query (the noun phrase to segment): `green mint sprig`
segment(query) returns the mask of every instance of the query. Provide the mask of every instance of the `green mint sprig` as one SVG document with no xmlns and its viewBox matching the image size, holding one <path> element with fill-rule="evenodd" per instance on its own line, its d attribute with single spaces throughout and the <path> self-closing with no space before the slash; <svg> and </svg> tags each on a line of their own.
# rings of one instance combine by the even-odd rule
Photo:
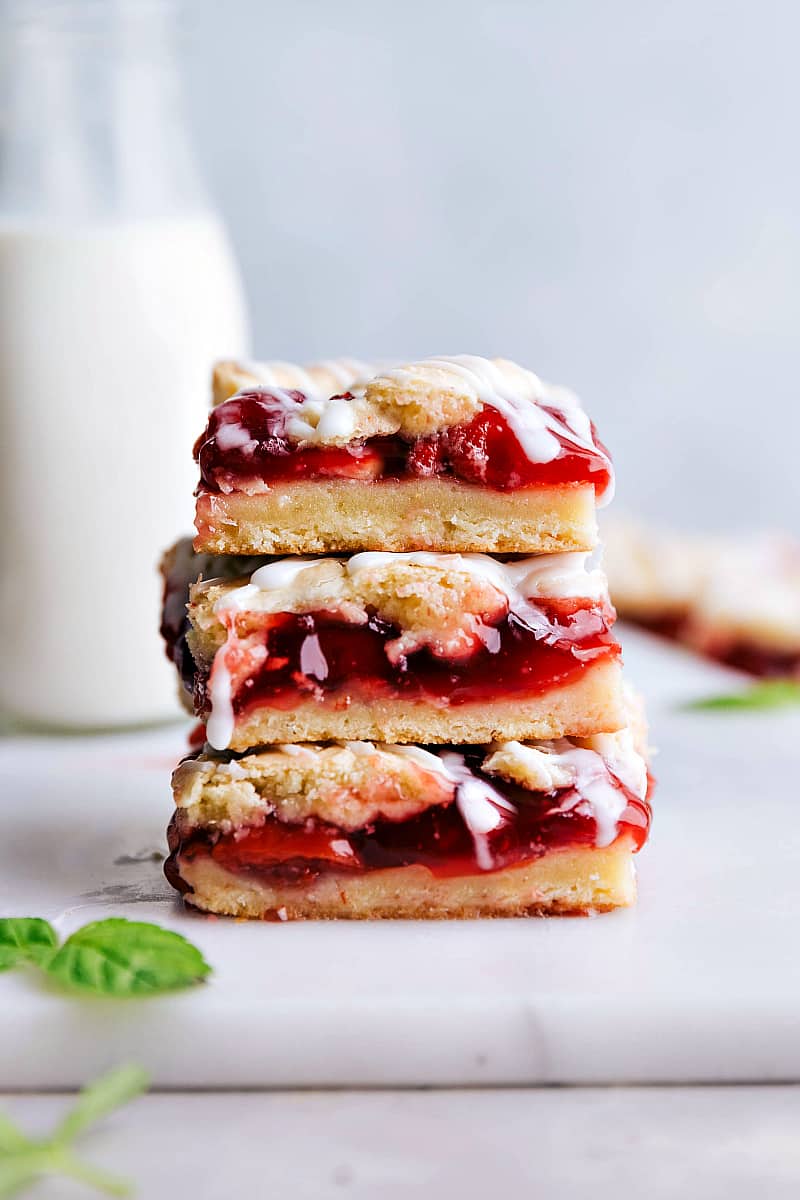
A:
<svg viewBox="0 0 800 1200">
<path fill-rule="evenodd" d="M 766 710 L 800 705 L 800 681 L 785 679 L 774 679 L 760 682 L 741 692 L 705 697 L 689 703 L 684 707 L 689 711 L 733 711 Z"/>
<path fill-rule="evenodd" d="M 73 1146 L 74 1140 L 91 1126 L 147 1089 L 149 1085 L 148 1075 L 138 1066 L 126 1065 L 115 1069 L 87 1085 L 80 1093 L 77 1101 L 49 1138 L 37 1139 L 29 1138 L 6 1116 L 0 1112 L 0 1198 L 13 1197 L 43 1175 L 67 1176 L 112 1196 L 129 1196 L 132 1191 L 130 1183 L 91 1165 L 76 1156 Z"/>
<path fill-rule="evenodd" d="M 40 918 L 2 918 L 0 922 L 0 971 L 25 963 L 40 965 L 46 962 L 57 949 L 58 943 L 55 931 L 48 922 Z"/>
<path fill-rule="evenodd" d="M 44 971 L 48 977 L 67 988 L 108 997 L 134 997 L 158 994 L 196 984 L 207 977 L 211 969 L 198 949 L 178 933 L 150 923 L 111 918 L 90 923 L 77 930 L 59 946 L 56 932 L 48 922 L 39 918 L 13 918 L 0 918 L 0 971 L 16 967 L 33 965 Z"/>
</svg>

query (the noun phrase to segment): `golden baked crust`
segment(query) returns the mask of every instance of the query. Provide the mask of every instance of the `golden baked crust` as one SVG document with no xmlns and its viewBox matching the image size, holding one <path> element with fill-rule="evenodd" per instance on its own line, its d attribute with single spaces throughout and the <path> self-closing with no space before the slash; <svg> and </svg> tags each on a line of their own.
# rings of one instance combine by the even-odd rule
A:
<svg viewBox="0 0 800 1200">
<path fill-rule="evenodd" d="M 597 539 L 594 486 L 590 484 L 532 488 L 501 492 L 444 478 L 431 479 L 366 481 L 346 479 L 283 482 L 258 495 L 201 493 L 196 500 L 196 551 L 243 555 L 336 553 L 366 550 L 534 554 L 593 549 Z"/>
<path fill-rule="evenodd" d="M 573 848 L 549 852 L 533 863 L 468 876 L 437 878 L 426 868 L 418 865 L 359 873 L 327 872 L 303 884 L 270 883 L 229 872 L 208 857 L 198 856 L 192 862 L 178 855 L 176 869 L 189 890 L 185 900 L 204 911 L 237 917 L 289 920 L 304 919 L 448 918 L 513 917 L 601 912 L 634 904 L 636 888 L 632 843 L 622 838 L 605 848 Z"/>
<path fill-rule="evenodd" d="M 626 717 L 621 684 L 621 666 L 617 660 L 602 659 L 587 666 L 575 680 L 533 697 L 516 697 L 511 700 L 476 701 L 447 707 L 399 698 L 338 701 L 334 693 L 329 700 L 300 699 L 288 710 L 260 707 L 238 717 L 228 748 L 238 752 L 257 746 L 291 742 L 316 742 L 330 740 L 433 744 L 482 744 L 499 741 L 558 738 L 564 736 L 586 737 L 599 732 L 612 732 L 625 726 Z"/>
</svg>

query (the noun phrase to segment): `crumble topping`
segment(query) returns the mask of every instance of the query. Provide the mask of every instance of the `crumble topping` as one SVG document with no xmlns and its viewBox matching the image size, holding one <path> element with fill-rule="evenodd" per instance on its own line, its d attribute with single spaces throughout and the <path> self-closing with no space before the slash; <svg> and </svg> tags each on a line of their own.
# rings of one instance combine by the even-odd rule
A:
<svg viewBox="0 0 800 1200">
<path fill-rule="evenodd" d="M 637 797 L 645 798 L 648 788 L 647 763 L 649 756 L 646 719 L 643 700 L 630 686 L 626 685 L 624 699 L 627 718 L 627 726 L 615 732 L 596 734 L 586 738 L 566 738 L 533 744 L 514 741 L 493 744 L 488 748 L 482 769 L 533 791 L 549 792 L 560 788 L 575 787 L 584 792 L 596 772 L 597 760 L 603 763 L 605 770 Z"/>
<path fill-rule="evenodd" d="M 616 835 L 618 821 L 628 801 L 618 783 L 643 800 L 647 790 L 646 766 L 628 731 L 598 739 L 567 739 L 535 743 L 503 742 L 487 749 L 478 775 L 456 748 L 444 747 L 433 752 L 417 746 L 394 746 L 362 742 L 283 745 L 228 761 L 208 755 L 181 763 L 173 777 L 174 799 L 191 825 L 217 828 L 224 833 L 261 823 L 268 814 L 293 825 L 314 817 L 350 832 L 382 819 L 405 821 L 433 806 L 455 801 L 476 843 L 501 823 L 504 811 L 514 812 L 514 806 L 482 773 L 505 779 L 535 793 L 569 793 L 553 801 L 594 817 L 598 827 L 598 845 L 609 845 Z"/>
<path fill-rule="evenodd" d="M 453 797 L 453 785 L 444 777 L 410 757 L 393 754 L 371 743 L 346 743 L 327 746 L 304 744 L 279 746 L 232 761 L 208 757 L 184 761 L 172 776 L 176 805 L 183 809 L 192 824 L 217 827 L 223 832 L 258 823 L 268 814 L 275 814 L 281 821 L 298 824 L 313 816 L 345 830 L 357 830 L 381 817 L 403 821 L 436 804 L 448 803 Z"/>
<path fill-rule="evenodd" d="M 267 563 L 252 574 L 249 582 L 236 585 L 218 581 L 198 584 L 191 591 L 190 616 L 195 635 L 191 648 L 206 662 L 225 641 L 226 627 L 234 623 L 239 636 L 245 636 L 258 620 L 248 623 L 248 615 L 324 612 L 356 624 L 365 624 L 372 614 L 400 628 L 401 636 L 387 643 L 387 654 L 393 663 L 425 646 L 437 657 L 457 659 L 472 652 L 492 634 L 488 630 L 511 611 L 540 626 L 543 614 L 535 609 L 536 600 L 574 598 L 603 603 L 608 601 L 604 577 L 599 569 L 587 570 L 585 552 L 538 556 L 506 564 L 486 555 L 443 555 L 423 552 L 406 554 L 360 553 L 347 559 L 294 557 Z"/>
</svg>

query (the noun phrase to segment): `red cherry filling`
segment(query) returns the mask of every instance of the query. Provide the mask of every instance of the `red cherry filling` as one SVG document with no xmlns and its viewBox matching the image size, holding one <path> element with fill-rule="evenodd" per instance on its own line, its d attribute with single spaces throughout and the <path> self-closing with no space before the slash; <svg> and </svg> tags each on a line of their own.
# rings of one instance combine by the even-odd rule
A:
<svg viewBox="0 0 800 1200">
<path fill-rule="evenodd" d="M 329 477 L 370 478 L 379 474 L 382 468 L 381 456 L 365 443 L 354 443 L 345 447 L 301 448 L 287 436 L 287 425 L 291 417 L 298 414 L 305 395 L 298 391 L 285 392 L 285 401 L 265 391 L 240 393 L 216 408 L 211 414 L 207 428 L 195 444 L 194 457 L 200 466 L 202 480 L 211 489 L 226 492 L 237 490 L 237 483 L 261 480 L 266 481 Z"/>
<path fill-rule="evenodd" d="M 351 697 L 377 701 L 382 697 L 414 698 L 452 706 L 476 701 L 536 695 L 569 682 L 598 660 L 616 657 L 621 651 L 611 632 L 615 612 L 608 606 L 579 607 L 577 600 L 536 604 L 543 623 L 535 628 L 521 617 L 510 613 L 492 628 L 496 633 L 478 644 L 471 654 L 454 659 L 438 657 L 425 647 L 393 662 L 386 653 L 386 644 L 400 634 L 398 628 L 374 616 L 364 626 L 344 621 L 325 613 L 272 615 L 264 618 L 259 630 L 252 632 L 253 614 L 248 614 L 247 646 L 235 634 L 218 653 L 237 682 L 233 696 L 233 711 L 238 717 L 261 706 L 284 709 L 296 704 L 299 695 L 346 704 Z M 194 675 L 195 711 L 207 716 L 210 711 L 207 670 Z M 251 666 L 241 657 L 253 647 L 267 651 L 253 654 Z"/>
<path fill-rule="evenodd" d="M 291 417 L 298 414 L 305 396 L 297 391 L 284 393 L 285 399 L 263 390 L 239 394 L 216 408 L 193 450 L 201 472 L 201 487 L 211 491 L 258 490 L 256 485 L 302 478 L 369 478 L 402 479 L 444 476 L 501 490 L 592 482 L 601 494 L 609 484 L 609 469 L 601 446 L 598 453 L 578 445 L 565 433 L 557 434 L 562 450 L 548 463 L 531 463 L 503 414 L 486 406 L 468 423 L 447 428 L 433 435 L 409 440 L 396 435 L 369 438 L 339 447 L 303 447 L 287 435 L 287 425 Z"/>
<path fill-rule="evenodd" d="M 398 823 L 384 818 L 352 833 L 312 818 L 301 825 L 287 825 L 270 815 L 263 825 L 220 836 L 207 830 L 194 830 L 182 836 L 175 821 L 171 840 L 173 876 L 175 859 L 207 856 L 229 871 L 274 882 L 304 883 L 331 870 L 356 873 L 415 865 L 423 866 L 442 879 L 497 870 L 535 860 L 553 850 L 596 845 L 599 829 L 591 808 L 574 789 L 562 789 L 547 795 L 533 793 L 498 778 L 481 776 L 480 765 L 485 752 L 467 749 L 466 758 L 475 777 L 486 778 L 507 803 L 501 808 L 494 804 L 499 818 L 492 831 L 474 836 L 467 827 L 457 803 L 433 806 L 416 816 Z M 627 801 L 617 823 L 617 838 L 628 837 L 635 851 L 641 848 L 647 838 L 652 814 L 648 800 L 640 799 L 617 782 L 613 783 Z"/>
</svg>

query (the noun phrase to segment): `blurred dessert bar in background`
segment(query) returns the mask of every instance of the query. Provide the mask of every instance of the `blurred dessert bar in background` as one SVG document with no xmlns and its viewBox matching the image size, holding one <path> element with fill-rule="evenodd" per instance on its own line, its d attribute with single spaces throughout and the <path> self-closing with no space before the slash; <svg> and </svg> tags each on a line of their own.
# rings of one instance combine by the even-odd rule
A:
<svg viewBox="0 0 800 1200">
<path fill-rule="evenodd" d="M 707 536 L 660 531 L 629 522 L 616 520 L 603 522 L 604 558 L 612 600 L 621 617 L 682 643 L 704 655 L 754 676 L 800 676 L 800 543 L 785 535 L 767 533 L 730 540 Z"/>
</svg>

